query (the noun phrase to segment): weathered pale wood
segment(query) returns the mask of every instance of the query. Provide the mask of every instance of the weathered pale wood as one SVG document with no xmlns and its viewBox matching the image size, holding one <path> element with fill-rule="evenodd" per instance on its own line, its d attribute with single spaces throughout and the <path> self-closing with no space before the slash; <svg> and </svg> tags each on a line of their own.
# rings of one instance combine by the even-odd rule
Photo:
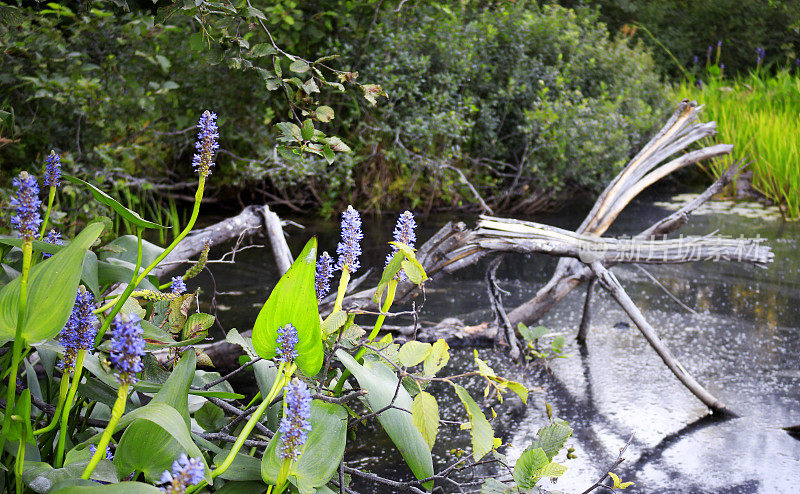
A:
<svg viewBox="0 0 800 494">
<path fill-rule="evenodd" d="M 597 281 L 597 278 L 592 278 L 587 285 L 583 311 L 578 333 L 576 337 L 576 341 L 581 344 L 585 343 L 590 329 L 593 295 L 593 291 Z"/>
<path fill-rule="evenodd" d="M 600 261 L 594 261 L 590 266 L 602 286 L 606 289 L 625 311 L 635 324 L 651 346 L 674 375 L 699 399 L 716 414 L 736 416 L 734 412 L 710 393 L 688 373 L 669 349 L 660 339 L 654 329 L 624 290 L 614 275 L 604 267 Z"/>
<path fill-rule="evenodd" d="M 265 206 L 247 206 L 240 214 L 223 220 L 207 227 L 191 231 L 160 264 L 153 269 L 152 273 L 160 277 L 172 271 L 182 264 L 201 252 L 208 240 L 212 246 L 229 241 L 242 235 L 253 235 L 261 232 L 265 229 L 270 239 L 275 257 L 281 272 L 285 272 L 292 263 L 292 258 L 284 237 L 280 219 Z"/>
</svg>

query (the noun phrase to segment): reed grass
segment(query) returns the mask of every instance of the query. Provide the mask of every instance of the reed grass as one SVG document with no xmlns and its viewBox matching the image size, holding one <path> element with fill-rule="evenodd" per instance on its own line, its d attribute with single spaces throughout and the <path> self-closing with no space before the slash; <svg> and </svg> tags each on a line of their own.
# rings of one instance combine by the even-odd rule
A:
<svg viewBox="0 0 800 494">
<path fill-rule="evenodd" d="M 743 158 L 755 162 L 750 166 L 753 173 L 752 187 L 781 206 L 784 216 L 795 221 L 800 219 L 800 74 L 783 70 L 772 76 L 761 75 L 758 70 L 747 76 L 734 79 L 726 79 L 719 76 L 711 76 L 700 84 L 689 80 L 675 87 L 676 96 L 704 103 L 707 119 L 716 121 L 718 126 L 717 141 L 735 145 L 733 155 L 710 165 L 710 171 L 716 176 L 726 169 L 732 160 Z"/>
</svg>

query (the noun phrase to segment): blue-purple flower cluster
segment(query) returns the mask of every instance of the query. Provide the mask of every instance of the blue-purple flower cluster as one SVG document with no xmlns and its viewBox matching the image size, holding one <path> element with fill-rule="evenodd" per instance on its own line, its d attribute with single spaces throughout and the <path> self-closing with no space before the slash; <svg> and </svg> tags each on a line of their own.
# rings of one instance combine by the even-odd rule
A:
<svg viewBox="0 0 800 494">
<path fill-rule="evenodd" d="M 299 340 L 296 328 L 290 323 L 277 329 L 276 350 L 276 357 L 278 361 L 288 363 L 292 362 L 297 358 L 298 354 L 296 347 Z"/>
<path fill-rule="evenodd" d="M 409 211 L 404 211 L 397 220 L 396 226 L 393 232 L 394 241 L 405 244 L 413 248 L 416 241 L 416 236 L 415 229 L 417 225 L 414 219 L 414 215 Z M 387 255 L 386 262 L 387 266 L 398 250 L 396 246 L 392 245 L 391 252 Z M 397 274 L 397 279 L 401 281 L 407 279 L 405 272 L 401 269 Z"/>
<path fill-rule="evenodd" d="M 360 266 L 359 257 L 361 254 L 360 242 L 363 237 L 361 226 L 361 219 L 359 213 L 350 205 L 342 216 L 341 229 L 342 241 L 337 244 L 337 252 L 338 258 L 336 268 L 343 270 L 347 268 L 350 273 L 356 272 Z"/>
<path fill-rule="evenodd" d="M 333 262 L 331 257 L 327 252 L 323 252 L 317 260 L 315 278 L 315 283 L 316 295 L 319 301 L 330 291 L 330 280 L 333 276 Z"/>
<path fill-rule="evenodd" d="M 65 349 L 64 354 L 59 364 L 59 368 L 64 372 L 72 372 L 77 354 L 79 350 L 90 350 L 94 348 L 98 319 L 94 312 L 96 306 L 93 294 L 80 285 L 72 311 L 66 324 L 59 334 L 58 339 Z"/>
<path fill-rule="evenodd" d="M 12 226 L 19 232 L 19 236 L 28 240 L 32 240 L 37 233 L 42 223 L 42 219 L 40 214 L 40 210 L 42 203 L 38 196 L 39 192 L 39 187 L 36 178 L 23 171 L 19 176 L 12 181 L 13 186 L 17 189 L 17 194 L 10 202 L 11 207 L 16 208 L 16 213 L 11 220 Z"/>
<path fill-rule="evenodd" d="M 757 66 L 761 65 L 766 54 L 766 50 L 760 47 L 758 47 L 757 49 L 756 47 L 757 57 Z"/>
<path fill-rule="evenodd" d="M 134 314 L 118 314 L 114 320 L 114 327 L 112 334 L 110 360 L 117 371 L 115 375 L 120 383 L 133 384 L 137 382 L 136 374 L 144 369 L 141 358 L 144 353 L 145 343 L 142 337 L 143 331 L 140 324 L 141 318 Z"/>
<path fill-rule="evenodd" d="M 181 276 L 176 276 L 171 278 L 171 282 L 170 286 L 172 294 L 177 295 L 183 294 L 187 289 L 185 282 Z"/>
<path fill-rule="evenodd" d="M 47 156 L 46 161 L 45 168 L 44 185 L 50 187 L 57 187 L 60 185 L 61 171 L 61 161 L 60 156 L 53 151 Z"/>
<path fill-rule="evenodd" d="M 219 136 L 218 128 L 216 122 L 217 118 L 217 114 L 206 110 L 202 115 L 197 126 L 200 130 L 198 134 L 196 145 L 196 152 L 193 157 L 193 166 L 195 170 L 200 176 L 205 177 L 211 174 L 211 168 L 215 165 L 214 161 L 216 152 L 219 148 L 218 140 Z"/>
<path fill-rule="evenodd" d="M 302 448 L 312 427 L 310 422 L 312 398 L 306 384 L 295 377 L 284 389 L 284 413 L 279 425 L 279 431 L 281 435 L 281 446 L 277 453 L 280 458 L 296 461 L 302 453 Z"/>
<path fill-rule="evenodd" d="M 48 233 L 46 237 L 44 238 L 44 242 L 54 245 L 60 246 L 64 245 L 61 234 L 55 229 L 51 229 Z M 43 259 L 47 259 L 53 255 L 49 253 L 43 253 L 42 255 Z"/>
<path fill-rule="evenodd" d="M 165 470 L 162 474 L 160 480 L 162 492 L 173 494 L 182 494 L 186 492 L 187 487 L 198 484 L 204 479 L 205 468 L 203 462 L 198 458 L 188 458 L 186 454 L 181 454 L 178 460 L 173 462 L 171 471 Z"/>
<path fill-rule="evenodd" d="M 106 452 L 105 459 L 110 461 L 113 460 L 114 456 L 112 451 L 111 451 L 110 447 L 106 446 Z M 89 450 L 92 455 L 94 455 L 95 454 L 97 450 L 97 446 L 94 444 L 89 445 Z"/>
</svg>

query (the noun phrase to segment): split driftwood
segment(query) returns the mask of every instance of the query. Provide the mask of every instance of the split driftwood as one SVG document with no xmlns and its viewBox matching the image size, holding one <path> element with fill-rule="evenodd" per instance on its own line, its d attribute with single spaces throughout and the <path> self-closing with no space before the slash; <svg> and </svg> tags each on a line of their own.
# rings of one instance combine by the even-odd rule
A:
<svg viewBox="0 0 800 494">
<path fill-rule="evenodd" d="M 265 231 L 270 241 L 276 262 L 281 273 L 286 272 L 293 262 L 282 228 L 284 224 L 276 214 L 270 210 L 266 204 L 262 206 L 248 206 L 239 214 L 207 227 L 190 232 L 160 264 L 153 270 L 153 274 L 160 277 L 176 268 L 201 252 L 206 244 L 217 245 L 248 234 L 254 234 Z"/>
<path fill-rule="evenodd" d="M 685 153 L 666 161 L 698 141 L 715 133 L 716 123 L 699 123 L 698 114 L 702 108 L 685 99 L 663 127 L 604 190 L 578 229 L 573 232 L 541 224 L 511 219 L 482 216 L 475 230 L 470 230 L 462 223 L 448 223 L 419 249 L 418 258 L 432 279 L 473 264 L 486 255 L 506 252 L 539 253 L 558 257 L 559 261 L 551 279 L 536 295 L 507 314 L 497 310 L 497 297 L 492 297 L 499 326 L 515 328 L 518 323 L 533 324 L 576 287 L 595 278 L 623 308 L 668 367 L 688 389 L 715 413 L 732 414 L 731 410 L 702 387 L 683 367 L 658 337 L 655 331 L 608 269 L 616 263 L 679 263 L 703 260 L 724 260 L 765 266 L 773 260 L 772 251 L 759 239 L 730 239 L 714 235 L 701 237 L 665 238 L 687 222 L 691 213 L 725 187 L 743 167 L 741 163 L 732 164 L 706 191 L 674 213 L 664 218 L 632 238 L 624 239 L 602 237 L 625 207 L 643 190 L 674 171 L 706 159 L 712 159 L 730 153 L 732 145 L 719 144 Z M 484 338 L 493 331 L 500 341 L 509 341 L 504 331 L 495 328 L 460 333 L 451 324 L 433 328 L 433 333 L 439 335 Z M 374 308 L 374 290 L 366 290 L 347 297 L 343 307 L 361 309 Z M 398 287 L 396 300 L 403 301 L 416 294 L 414 287 L 407 282 Z M 580 337 L 585 340 L 588 332 L 591 297 L 588 291 Z"/>
</svg>

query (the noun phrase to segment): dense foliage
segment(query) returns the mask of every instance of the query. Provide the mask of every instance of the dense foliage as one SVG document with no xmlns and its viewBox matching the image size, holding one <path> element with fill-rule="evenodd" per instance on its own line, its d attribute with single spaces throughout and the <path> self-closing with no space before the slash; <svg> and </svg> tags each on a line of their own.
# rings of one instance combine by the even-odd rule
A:
<svg viewBox="0 0 800 494">
<path fill-rule="evenodd" d="M 730 74 L 745 75 L 756 62 L 759 48 L 765 51 L 764 64 L 773 71 L 797 64 L 800 59 L 800 3 L 795 0 L 691 0 L 558 0 L 560 4 L 568 6 L 589 5 L 599 8 L 602 18 L 612 33 L 623 32 L 636 37 L 652 48 L 652 53 L 662 71 L 673 76 L 680 76 L 680 66 L 689 67 L 705 64 L 710 51 L 715 51 L 720 40 L 724 49 L 721 62 Z"/>
<path fill-rule="evenodd" d="M 312 238 L 271 291 L 252 326 L 251 337 L 230 328 L 225 341 L 242 348 L 239 366 L 226 375 L 197 368 L 211 365 L 210 358 L 197 344 L 205 339 L 216 317 L 199 311 L 200 290 L 186 291 L 208 260 L 208 245 L 197 264 L 163 284 L 151 273 L 194 226 L 210 173 L 214 169 L 219 133 L 215 114 L 205 111 L 200 120 L 193 162 L 198 178 L 192 217 L 165 249 L 142 240 L 143 230 L 163 227 L 132 212 L 92 184 L 62 173 L 56 153 L 46 161 L 43 188 L 35 174 L 22 171 L 14 181 L 14 231 L 0 237 L 0 321 L 2 417 L 0 488 L 8 492 L 67 493 L 92 492 L 128 493 L 257 492 L 305 494 L 343 492 L 355 476 L 405 491 L 424 493 L 437 485 L 481 487 L 495 493 L 542 492 L 536 485 L 543 478 L 562 476 L 567 468 L 555 461 L 573 431 L 547 407 L 549 421 L 512 468 L 498 449 L 501 445 L 484 410 L 461 383 L 473 376 L 484 387 L 484 403 L 513 393 L 526 403 L 528 388 L 500 376 L 475 353 L 475 371 L 448 376 L 445 370 L 451 355 L 446 340 L 394 342 L 391 334 L 378 338 L 400 282 L 422 285 L 428 278 L 414 251 L 416 225 L 412 212 L 401 214 L 373 300 L 378 315 L 368 333 L 356 323 L 365 313 L 342 306 L 350 276 L 360 269 L 362 233 L 360 215 L 352 206 L 344 212 L 336 268 L 340 273 L 332 309 L 324 319 L 319 313 L 334 277 L 330 255 L 317 256 L 317 238 Z M 136 236 L 106 236 L 109 218 L 95 217 L 72 240 L 44 234 L 63 180 L 82 186 L 98 201 L 136 226 Z M 372 426 L 383 429 L 405 461 L 411 481 L 387 479 L 343 464 L 349 431 Z M 446 466 L 435 463 L 432 453 L 439 432 L 454 426 L 453 431 L 470 429 L 470 450 L 450 451 Z M 437 399 L 427 388 L 434 382 L 451 391 L 465 407 L 460 421 L 441 421 Z M 257 384 L 258 392 L 249 397 L 235 391 L 229 379 L 237 375 Z M 520 328 L 529 340 L 540 339 L 548 330 Z M 553 342 L 553 352 L 559 353 L 564 338 Z M 48 192 L 44 218 L 40 193 Z M 485 476 L 485 467 L 494 465 L 496 474 Z M 468 476 L 478 467 L 482 470 L 477 480 Z"/>
<path fill-rule="evenodd" d="M 62 152 L 66 168 L 114 185 L 112 195 L 123 196 L 125 183 L 156 182 L 165 190 L 186 191 L 184 163 L 191 150 L 190 128 L 194 107 L 207 106 L 219 111 L 224 132 L 215 194 L 222 199 L 241 193 L 300 206 L 311 203 L 327 210 L 349 198 L 381 208 L 417 202 L 422 194 L 454 205 L 475 200 L 475 194 L 461 183 L 469 179 L 497 207 L 536 190 L 548 198 L 563 188 L 596 188 L 643 140 L 664 109 L 663 93 L 647 54 L 621 41 L 609 41 L 596 17 L 587 10 L 572 11 L 525 2 L 510 4 L 344 1 L 305 3 L 285 1 L 230 4 L 207 2 L 123 8 L 124 2 L 69 2 L 20 7 L 0 4 L 0 36 L 5 50 L 0 66 L 1 105 L 0 158 L 5 170 L 17 170 L 52 148 Z M 313 122 L 304 136 L 300 131 L 308 118 Z"/>
<path fill-rule="evenodd" d="M 603 186 L 648 136 L 664 109 L 663 91 L 648 54 L 621 41 L 610 40 L 596 16 L 586 10 L 572 11 L 552 5 L 540 9 L 523 2 L 486 11 L 419 3 L 412 9 L 398 13 L 386 10 L 373 34 L 374 39 L 361 71 L 388 91 L 390 101 L 376 109 L 373 118 L 364 121 L 359 135 L 383 151 L 380 158 L 401 169 L 434 175 L 447 172 L 443 165 L 461 167 L 472 180 L 483 186 L 494 202 L 506 205 L 534 197 L 536 191 L 554 194 L 565 188 L 597 189 Z M 401 189 L 413 181 L 408 178 L 395 184 Z M 384 180 L 372 186 L 384 188 Z"/>
</svg>

